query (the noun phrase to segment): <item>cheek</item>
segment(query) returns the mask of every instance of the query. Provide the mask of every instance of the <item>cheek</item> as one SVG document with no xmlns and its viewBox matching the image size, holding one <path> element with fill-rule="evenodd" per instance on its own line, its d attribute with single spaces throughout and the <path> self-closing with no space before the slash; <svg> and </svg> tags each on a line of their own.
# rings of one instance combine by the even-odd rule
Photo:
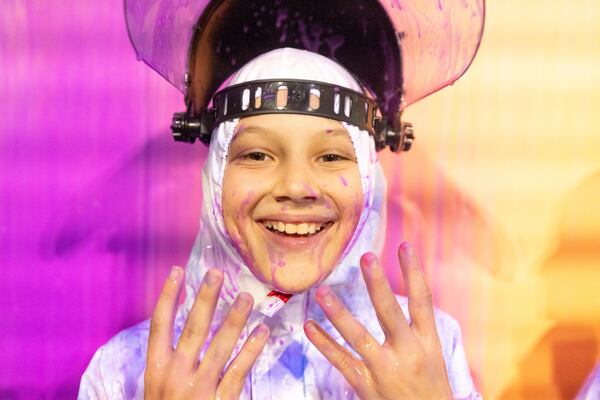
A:
<svg viewBox="0 0 600 400">
<path fill-rule="evenodd" d="M 247 242 L 244 238 L 244 234 L 251 222 L 250 216 L 253 205 L 256 201 L 256 196 L 255 192 L 251 186 L 247 184 L 248 180 L 231 171 L 226 171 L 223 181 L 222 196 L 222 213 L 227 233 L 235 247 L 242 253 L 247 253 Z"/>
<path fill-rule="evenodd" d="M 358 221 L 364 205 L 364 200 L 360 178 L 358 171 L 353 171 L 337 175 L 337 179 L 335 198 L 342 214 L 342 218 L 347 222 L 354 227 Z"/>
<path fill-rule="evenodd" d="M 223 217 L 229 229 L 232 225 L 241 227 L 250 223 L 251 221 L 251 211 L 256 199 L 255 193 L 252 189 L 251 190 L 243 191 L 244 195 L 231 194 L 229 199 L 223 198 Z"/>
<path fill-rule="evenodd" d="M 341 211 L 344 224 L 344 230 L 348 230 L 350 231 L 349 235 L 354 230 L 357 224 L 363 209 L 362 193 L 358 192 L 359 193 L 354 193 L 346 197 L 346 198 Z"/>
<path fill-rule="evenodd" d="M 248 214 L 254 201 L 255 195 L 255 188 L 248 183 L 253 180 L 247 179 L 246 175 L 236 170 L 235 168 L 227 167 L 223 178 L 222 195 L 221 201 L 223 214 L 224 218 L 233 218 L 235 219 L 242 218 Z"/>
</svg>

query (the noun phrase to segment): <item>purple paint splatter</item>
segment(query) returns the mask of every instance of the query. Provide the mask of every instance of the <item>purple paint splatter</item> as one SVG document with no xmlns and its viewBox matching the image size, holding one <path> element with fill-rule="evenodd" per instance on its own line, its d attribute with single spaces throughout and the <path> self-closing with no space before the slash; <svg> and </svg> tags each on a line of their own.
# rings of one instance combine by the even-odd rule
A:
<svg viewBox="0 0 600 400">
<path fill-rule="evenodd" d="M 245 125 L 242 123 L 238 123 L 238 124 L 235 129 L 233 134 L 232 138 L 236 136 L 237 134 L 245 129 Z"/>
<path fill-rule="evenodd" d="M 278 12 L 276 20 L 276 28 L 279 29 L 282 27 L 283 23 L 287 20 L 288 16 L 288 14 L 287 10 L 283 9 L 279 9 Z"/>
<path fill-rule="evenodd" d="M 304 188 L 307 190 L 312 197 L 317 197 L 317 194 L 311 186 L 306 183 L 303 183 Z"/>
<path fill-rule="evenodd" d="M 345 37 L 340 35 L 335 35 L 325 39 L 325 41 L 329 49 L 330 57 L 335 57 L 335 54 L 340 47 L 344 45 L 345 41 Z"/>
<path fill-rule="evenodd" d="M 248 191 L 246 198 L 242 201 L 241 206 L 242 211 L 246 210 L 245 209 L 251 201 L 254 193 L 253 191 Z"/>
<path fill-rule="evenodd" d="M 345 187 L 349 186 L 348 185 L 348 184 L 345 178 L 341 175 L 339 176 L 340 180 Z"/>
<path fill-rule="evenodd" d="M 267 250 L 269 258 L 271 265 L 271 276 L 272 282 L 275 288 L 282 287 L 277 281 L 276 273 L 278 267 L 283 267 L 286 265 L 285 258 L 285 253 L 279 252 L 274 248 L 268 244 Z"/>
</svg>

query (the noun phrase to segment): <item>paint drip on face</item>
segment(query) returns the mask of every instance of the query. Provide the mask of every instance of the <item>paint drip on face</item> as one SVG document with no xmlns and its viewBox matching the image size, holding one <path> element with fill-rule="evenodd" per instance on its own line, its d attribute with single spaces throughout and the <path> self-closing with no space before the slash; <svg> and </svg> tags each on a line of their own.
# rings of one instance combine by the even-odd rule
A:
<svg viewBox="0 0 600 400">
<path fill-rule="evenodd" d="M 252 254 L 247 248 L 241 236 L 239 231 L 235 231 L 232 235 L 229 235 L 232 243 L 248 266 L 256 267 L 256 263 Z M 251 190 L 247 192 L 245 199 L 242 202 L 239 209 L 236 214 L 236 218 L 239 223 L 243 224 L 242 229 L 250 232 L 251 226 L 251 219 L 243 217 L 249 214 L 250 205 L 253 199 L 254 191 Z"/>
<path fill-rule="evenodd" d="M 351 215 L 350 218 L 354 219 L 359 220 L 363 212 L 367 212 L 369 208 L 367 204 L 363 203 L 363 201 L 360 196 L 356 195 L 354 197 Z M 358 235 L 354 235 L 354 237 L 350 237 L 344 245 L 344 249 L 346 249 L 341 256 L 342 258 L 346 256 L 347 252 L 353 247 L 358 239 Z"/>
<path fill-rule="evenodd" d="M 317 197 L 317 193 L 315 191 L 308 183 L 304 182 L 303 185 L 305 189 L 310 195 L 310 196 L 315 198 Z"/>
<path fill-rule="evenodd" d="M 285 256 L 285 252 L 277 250 L 269 244 L 268 245 L 267 250 L 270 264 L 271 278 L 273 285 L 275 289 L 280 289 L 281 285 L 277 279 L 277 275 L 280 269 L 286 266 Z"/>
</svg>

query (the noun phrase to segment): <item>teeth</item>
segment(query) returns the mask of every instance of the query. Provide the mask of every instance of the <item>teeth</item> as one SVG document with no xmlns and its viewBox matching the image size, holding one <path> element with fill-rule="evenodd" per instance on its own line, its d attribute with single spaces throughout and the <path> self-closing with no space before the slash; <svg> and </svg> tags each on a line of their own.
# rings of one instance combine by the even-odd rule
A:
<svg viewBox="0 0 600 400">
<path fill-rule="evenodd" d="M 269 229 L 283 233 L 284 232 L 287 234 L 294 234 L 303 235 L 312 234 L 318 232 L 324 228 L 327 223 L 323 224 L 302 223 L 298 224 L 294 224 L 286 223 L 279 221 L 263 221 L 263 225 Z"/>
<path fill-rule="evenodd" d="M 297 231 L 295 231 L 299 234 L 307 234 L 308 232 L 308 224 L 306 223 L 302 223 L 297 226 Z"/>
</svg>

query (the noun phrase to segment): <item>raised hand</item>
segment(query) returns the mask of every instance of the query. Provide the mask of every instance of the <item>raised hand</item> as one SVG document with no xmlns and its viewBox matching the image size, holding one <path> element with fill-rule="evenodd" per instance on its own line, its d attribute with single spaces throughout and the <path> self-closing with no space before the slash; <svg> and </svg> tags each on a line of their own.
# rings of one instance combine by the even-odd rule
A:
<svg viewBox="0 0 600 400">
<path fill-rule="evenodd" d="M 362 272 L 378 319 L 385 335 L 385 342 L 380 345 L 360 322 L 356 320 L 328 286 L 321 286 L 317 291 L 317 300 L 328 318 L 347 342 L 361 357 L 357 358 L 335 341 L 315 321 L 307 321 L 303 327 L 308 338 L 327 359 L 341 372 L 361 399 L 452 399 L 452 393 L 448 380 L 440 344 L 435 325 L 432 297 L 411 246 L 404 242 L 398 249 L 399 262 L 408 291 L 408 305 L 410 316 L 410 324 L 406 319 L 391 289 L 381 266 L 373 253 L 366 253 L 360 260 Z"/>
<path fill-rule="evenodd" d="M 176 347 L 172 347 L 173 333 L 173 326 L 178 300 L 183 285 L 184 271 L 178 267 L 174 267 L 164 285 L 151 320 L 146 367 L 144 378 L 145 389 L 144 394 L 145 399 L 238 399 L 242 390 L 247 375 L 266 342 L 270 332 L 266 325 L 260 324 L 253 331 L 238 354 L 220 378 L 222 371 L 231 354 L 252 309 L 253 299 L 249 293 L 240 293 L 218 331 L 213 338 L 201 362 L 198 361 L 199 355 L 206 342 L 223 279 L 222 271 L 214 269 L 207 271 L 199 290 Z"/>
</svg>

